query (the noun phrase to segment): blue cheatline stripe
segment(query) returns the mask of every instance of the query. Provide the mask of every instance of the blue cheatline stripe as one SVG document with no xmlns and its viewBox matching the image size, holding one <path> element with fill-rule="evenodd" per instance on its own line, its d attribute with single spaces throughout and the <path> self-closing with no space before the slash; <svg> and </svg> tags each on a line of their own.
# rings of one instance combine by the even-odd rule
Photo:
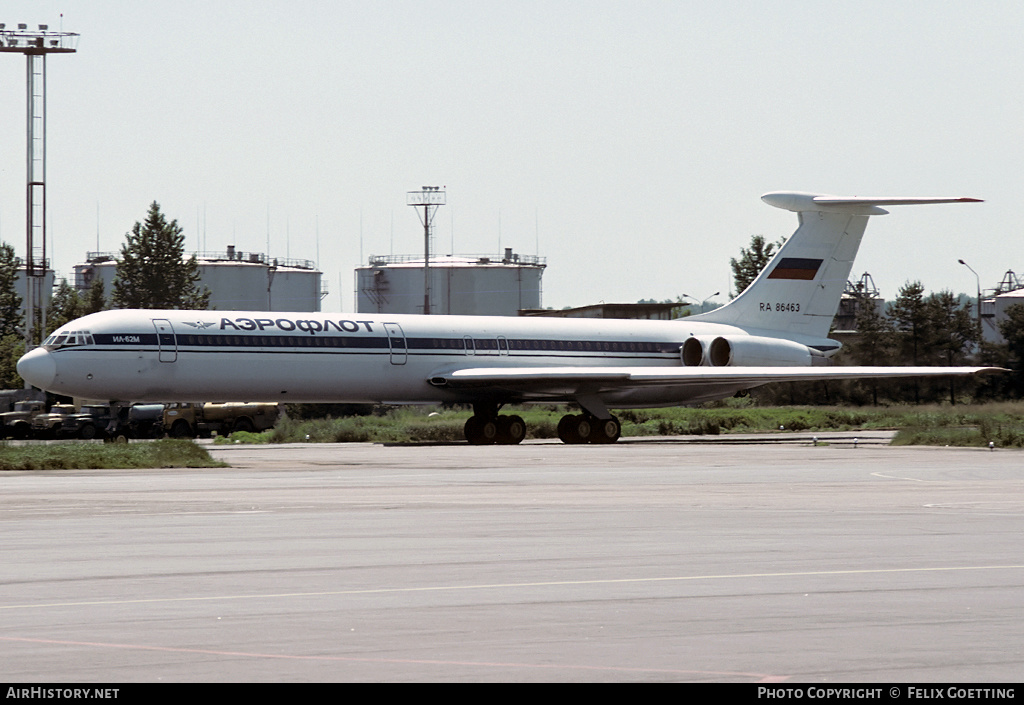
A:
<svg viewBox="0 0 1024 705">
<path fill-rule="evenodd" d="M 236 350 L 259 348 L 263 350 L 285 349 L 320 350 L 389 350 L 392 346 L 401 347 L 404 339 L 396 336 L 390 340 L 384 336 L 267 335 L 253 334 L 208 334 L 176 333 L 172 340 L 161 341 L 164 346 L 175 345 L 178 349 L 199 351 L 212 348 L 229 348 Z M 489 355 L 531 353 L 549 354 L 566 353 L 600 353 L 677 355 L 682 343 L 673 341 L 627 341 L 471 338 L 472 352 Z M 404 337 L 405 347 L 411 351 L 464 354 L 468 345 L 465 337 L 448 338 L 440 337 Z M 152 348 L 158 344 L 157 334 L 98 334 L 93 337 L 97 346 L 138 347 Z"/>
</svg>

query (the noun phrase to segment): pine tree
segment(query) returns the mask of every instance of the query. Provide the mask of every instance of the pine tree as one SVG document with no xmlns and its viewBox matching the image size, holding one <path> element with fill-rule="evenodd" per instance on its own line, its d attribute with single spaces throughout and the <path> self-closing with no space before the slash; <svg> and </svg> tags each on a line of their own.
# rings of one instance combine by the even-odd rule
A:
<svg viewBox="0 0 1024 705">
<path fill-rule="evenodd" d="M 932 353 L 943 365 L 950 366 L 962 365 L 966 360 L 973 345 L 977 340 L 978 328 L 971 314 L 971 303 L 961 304 L 951 291 L 945 290 L 933 294 L 928 298 L 926 305 L 929 318 L 931 338 L 928 345 Z M 951 405 L 956 403 L 955 378 L 950 377 L 948 381 Z"/>
<path fill-rule="evenodd" d="M 932 294 L 927 300 L 927 304 L 931 327 L 931 347 L 934 353 L 941 358 L 943 364 L 949 366 L 961 365 L 966 361 L 971 347 L 977 340 L 977 325 L 971 313 L 972 303 L 961 304 L 949 289 Z"/>
<path fill-rule="evenodd" d="M 876 366 L 888 364 L 891 360 L 894 346 L 892 322 L 886 317 L 872 299 L 866 298 L 860 302 L 856 312 L 855 327 L 858 334 L 851 346 L 851 350 L 858 364 L 868 366 Z M 879 380 L 865 380 L 859 384 L 870 387 L 872 398 L 872 403 L 878 406 Z"/>
<path fill-rule="evenodd" d="M 924 286 L 918 281 L 906 283 L 899 291 L 896 300 L 888 305 L 888 316 L 893 322 L 897 335 L 898 356 L 900 364 L 916 366 L 924 365 L 929 352 L 926 344 L 930 337 L 930 317 L 924 294 Z M 915 403 L 920 403 L 920 388 L 918 380 L 914 378 L 912 382 Z"/>
<path fill-rule="evenodd" d="M 136 222 L 131 232 L 126 234 L 126 242 L 122 247 L 113 288 L 112 305 L 117 308 L 170 309 L 206 309 L 209 304 L 210 291 L 199 287 L 199 270 L 195 256 L 184 260 L 184 234 L 176 220 L 167 222 L 156 201 L 151 204 L 144 224 Z"/>
</svg>

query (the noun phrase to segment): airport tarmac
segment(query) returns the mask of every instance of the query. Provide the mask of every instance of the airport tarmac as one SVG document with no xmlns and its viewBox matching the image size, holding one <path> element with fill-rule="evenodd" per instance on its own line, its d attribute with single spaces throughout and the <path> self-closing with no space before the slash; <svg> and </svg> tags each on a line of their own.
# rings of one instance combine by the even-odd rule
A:
<svg viewBox="0 0 1024 705">
<path fill-rule="evenodd" d="M 786 443 L 692 443 L 685 439 L 627 439 L 613 446 L 567 446 L 554 442 L 527 442 L 520 446 L 372 445 L 209 446 L 231 468 L 192 470 L 6 472 L 1 475 L 2 565 L 0 569 L 0 671 L 7 682 L 570 681 L 768 682 L 1017 682 L 1024 671 L 1024 452 L 1005 450 L 887 447 L 864 436 L 822 434 L 817 447 L 807 437 Z"/>
</svg>

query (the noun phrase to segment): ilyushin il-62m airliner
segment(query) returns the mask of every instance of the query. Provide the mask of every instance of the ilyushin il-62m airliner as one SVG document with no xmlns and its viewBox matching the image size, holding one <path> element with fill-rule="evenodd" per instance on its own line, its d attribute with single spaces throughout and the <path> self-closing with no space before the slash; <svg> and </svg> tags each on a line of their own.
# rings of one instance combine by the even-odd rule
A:
<svg viewBox="0 0 1024 705">
<path fill-rule="evenodd" d="M 869 217 L 888 213 L 881 206 L 977 201 L 970 198 L 883 198 L 839 197 L 796 192 L 772 192 L 761 197 L 768 204 L 798 213 L 799 227 L 751 285 L 728 304 L 711 312 L 672 321 L 566 319 L 562 318 L 344 314 L 173 310 L 118 310 L 95 313 L 68 324 L 18 361 L 18 373 L 32 385 L 58 394 L 124 403 L 137 401 L 467 403 L 475 409 L 464 430 L 469 443 L 519 444 L 528 432 L 521 417 L 498 413 L 508 403 L 568 402 L 580 408 L 559 421 L 559 437 L 566 443 L 613 443 L 620 437 L 620 424 L 608 409 L 681 405 L 726 397 L 771 382 L 976 374 L 991 368 L 949 367 L 828 367 L 840 344 L 827 336 Z"/>
</svg>

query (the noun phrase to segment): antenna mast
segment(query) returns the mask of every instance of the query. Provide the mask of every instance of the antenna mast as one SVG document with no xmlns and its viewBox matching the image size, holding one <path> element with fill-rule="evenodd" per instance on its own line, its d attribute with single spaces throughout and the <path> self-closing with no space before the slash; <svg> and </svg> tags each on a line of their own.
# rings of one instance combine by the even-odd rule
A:
<svg viewBox="0 0 1024 705">
<path fill-rule="evenodd" d="M 424 261 L 424 308 L 423 313 L 428 316 L 431 312 L 430 305 L 430 271 L 429 267 L 430 257 L 432 223 L 438 207 L 446 204 L 446 192 L 439 187 L 423 186 L 421 191 L 407 192 L 407 206 L 422 207 L 423 211 L 422 215 L 416 210 L 424 227 L 425 252 Z"/>
<path fill-rule="evenodd" d="M 35 325 L 38 311 L 41 326 L 45 332 L 45 307 L 43 303 L 43 287 L 48 266 L 46 247 L 45 139 L 46 133 L 46 55 L 52 53 L 76 53 L 79 35 L 75 33 L 51 32 L 45 24 L 38 25 L 38 31 L 29 30 L 26 24 L 18 24 L 17 29 L 7 29 L 6 24 L 0 23 L 0 52 L 24 54 L 27 58 L 27 182 L 26 205 L 26 295 L 25 299 L 26 323 L 25 330 L 26 350 L 36 343 Z"/>
</svg>

